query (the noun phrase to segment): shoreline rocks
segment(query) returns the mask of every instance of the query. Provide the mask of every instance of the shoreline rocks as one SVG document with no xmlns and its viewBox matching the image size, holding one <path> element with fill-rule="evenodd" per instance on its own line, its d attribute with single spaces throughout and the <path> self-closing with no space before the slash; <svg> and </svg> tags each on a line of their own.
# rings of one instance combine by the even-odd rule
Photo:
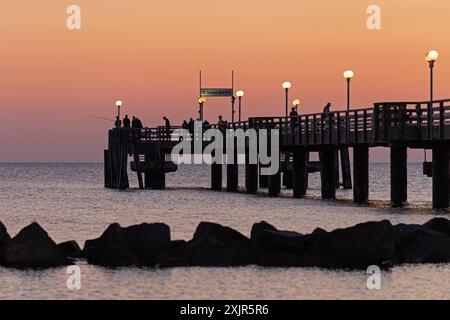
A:
<svg viewBox="0 0 450 320">
<path fill-rule="evenodd" d="M 372 264 L 383 268 L 406 263 L 450 263 L 450 220 L 443 218 L 435 218 L 422 225 L 414 224 L 403 224 L 393 225 L 387 220 L 363 223 L 346 228 L 329 231 L 318 228 L 308 235 L 292 231 L 279 230 L 272 225 L 264 221 L 252 225 L 250 238 L 229 227 L 209 222 L 201 222 L 197 227 L 191 240 L 172 240 L 169 226 L 162 223 L 145 223 L 138 225 L 123 227 L 116 223 L 109 225 L 99 238 L 85 241 L 83 251 L 75 241 L 67 241 L 57 245 L 37 223 L 33 223 L 20 231 L 12 240 L 5 227 L 0 221 L 0 265 L 15 268 L 43 268 L 66 265 L 71 262 L 70 258 L 85 258 L 89 264 L 107 267 L 119 267 L 138 266 L 170 268 L 175 267 L 232 267 L 254 265 L 269 267 L 317 267 L 339 269 L 365 269 Z"/>
</svg>

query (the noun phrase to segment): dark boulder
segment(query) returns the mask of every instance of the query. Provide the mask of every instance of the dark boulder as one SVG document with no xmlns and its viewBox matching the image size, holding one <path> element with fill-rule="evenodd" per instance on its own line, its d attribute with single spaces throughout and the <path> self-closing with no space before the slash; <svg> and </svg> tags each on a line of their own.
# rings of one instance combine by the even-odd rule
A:
<svg viewBox="0 0 450 320">
<path fill-rule="evenodd" d="M 394 226 L 395 238 L 395 251 L 396 261 L 399 263 L 435 263 L 450 262 L 450 238 L 443 233 L 435 231 L 419 225 L 402 225 Z"/>
<path fill-rule="evenodd" d="M 366 268 L 371 265 L 376 265 L 383 266 L 393 261 L 394 257 L 393 232 L 391 223 L 386 220 L 379 222 L 370 222 L 361 224 L 345 229 L 338 229 L 328 233 L 324 233 L 320 231 L 316 233 L 315 239 L 306 251 L 301 257 L 303 265 L 324 267 L 331 268 Z"/>
<path fill-rule="evenodd" d="M 252 243 L 251 240 L 235 230 L 215 223 L 201 222 L 195 232 L 193 239 L 187 243 L 187 261 L 189 265 L 196 266 L 212 266 L 216 267 L 235 266 L 241 266 L 255 264 L 259 264 L 262 255 L 261 249 Z"/>
<path fill-rule="evenodd" d="M 0 265 L 3 264 L 4 257 L 3 256 L 4 252 L 4 248 L 7 243 L 8 242 L 12 239 L 11 238 L 7 231 L 7 229 L 0 221 Z"/>
<path fill-rule="evenodd" d="M 98 239 L 90 240 L 86 240 L 83 252 L 90 264 L 115 267 L 138 265 L 138 259 L 133 255 L 127 242 L 122 227 L 116 223 L 109 226 Z"/>
<path fill-rule="evenodd" d="M 14 238 L 7 242 L 4 249 L 4 264 L 9 267 L 24 268 L 42 268 L 59 266 L 69 264 L 70 262 L 43 228 L 38 223 L 33 223 L 20 231 Z"/>
<path fill-rule="evenodd" d="M 156 265 L 163 268 L 176 267 L 188 266 L 187 255 L 188 257 L 187 242 L 184 240 L 174 240 L 176 241 L 171 241 L 169 245 L 163 252 L 159 253 L 156 259 Z"/>
<path fill-rule="evenodd" d="M 443 218 L 435 218 L 424 224 L 424 227 L 431 230 L 443 233 L 444 234 L 449 237 L 450 237 L 450 220 Z"/>
<path fill-rule="evenodd" d="M 170 229 L 167 225 L 158 223 L 152 224 L 147 224 L 142 224 L 123 228 L 118 224 L 111 224 L 105 231 L 100 238 L 86 241 L 83 252 L 90 263 L 105 266 L 113 266 L 111 267 L 138 265 L 155 266 L 157 255 L 169 248 L 170 242 Z"/>
<path fill-rule="evenodd" d="M 77 242 L 73 240 L 72 241 L 68 241 L 58 244 L 58 248 L 60 249 L 62 253 L 69 257 L 77 258 L 81 258 L 83 255 L 82 256 L 82 251 Z"/>
<path fill-rule="evenodd" d="M 264 221 L 253 225 L 251 233 L 251 238 L 254 243 L 268 252 L 274 254 L 286 254 L 299 255 L 305 250 L 305 244 L 304 235 L 296 232 L 279 230 Z"/>
<path fill-rule="evenodd" d="M 158 223 L 149 224 L 145 223 L 143 224 L 137 225 L 124 228 L 123 230 L 125 238 L 131 251 L 138 259 L 141 264 L 148 266 L 155 266 L 157 255 L 169 248 L 170 242 L 170 228 L 166 224 Z"/>
<path fill-rule="evenodd" d="M 259 242 L 259 238 L 261 234 L 268 230 L 273 231 L 277 231 L 277 230 L 274 226 L 270 224 L 265 221 L 260 221 L 262 222 L 256 223 L 252 226 L 251 233 L 251 239 L 254 243 L 258 243 Z"/>
</svg>

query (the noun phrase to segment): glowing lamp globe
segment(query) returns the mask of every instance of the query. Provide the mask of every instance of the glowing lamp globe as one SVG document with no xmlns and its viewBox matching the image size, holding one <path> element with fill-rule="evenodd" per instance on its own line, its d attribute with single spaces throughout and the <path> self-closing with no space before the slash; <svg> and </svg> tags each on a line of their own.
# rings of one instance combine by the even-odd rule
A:
<svg viewBox="0 0 450 320">
<path fill-rule="evenodd" d="M 122 102 L 123 101 L 120 100 L 116 101 L 116 105 L 117 107 L 121 107 L 122 106 Z"/>
<path fill-rule="evenodd" d="M 236 94 L 238 97 L 243 97 L 244 95 L 244 91 L 237 91 Z"/>
<path fill-rule="evenodd" d="M 203 103 L 202 104 L 206 102 L 206 98 L 204 97 L 200 97 L 199 99 L 199 103 Z"/>
<path fill-rule="evenodd" d="M 432 50 L 428 52 L 426 56 L 426 61 L 431 62 L 433 62 L 437 60 L 439 56 L 439 53 L 437 52 L 438 51 Z"/>
<path fill-rule="evenodd" d="M 345 79 L 350 79 L 354 77 L 354 75 L 353 71 L 349 70 L 348 70 L 346 71 L 345 71 L 343 75 Z"/>
<path fill-rule="evenodd" d="M 295 106 L 299 106 L 300 104 L 300 99 L 296 99 L 293 101 L 293 105 Z"/>
<path fill-rule="evenodd" d="M 293 85 L 289 82 L 284 82 L 283 84 L 283 88 L 286 89 L 290 89 L 292 86 Z"/>
</svg>

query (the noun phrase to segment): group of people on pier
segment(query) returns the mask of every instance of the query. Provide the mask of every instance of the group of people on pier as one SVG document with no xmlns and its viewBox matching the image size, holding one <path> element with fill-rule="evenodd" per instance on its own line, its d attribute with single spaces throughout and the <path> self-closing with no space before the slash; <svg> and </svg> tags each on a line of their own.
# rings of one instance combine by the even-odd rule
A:
<svg viewBox="0 0 450 320">
<path fill-rule="evenodd" d="M 116 117 L 115 126 L 117 128 L 121 128 L 121 127 L 125 128 L 142 129 L 143 127 L 143 125 L 140 119 L 135 116 L 132 117 L 132 120 L 129 119 L 128 115 L 125 115 L 125 116 L 122 121 L 119 116 Z"/>
</svg>

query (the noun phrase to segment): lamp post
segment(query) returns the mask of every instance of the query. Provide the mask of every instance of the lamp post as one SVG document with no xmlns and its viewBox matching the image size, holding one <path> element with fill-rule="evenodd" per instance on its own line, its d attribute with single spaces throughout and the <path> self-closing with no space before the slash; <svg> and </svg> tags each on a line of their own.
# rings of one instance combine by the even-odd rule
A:
<svg viewBox="0 0 450 320">
<path fill-rule="evenodd" d="M 296 112 L 298 112 L 298 107 L 300 104 L 300 99 L 295 99 L 293 102 L 293 104 L 295 108 Z"/>
<path fill-rule="evenodd" d="M 289 94 L 289 90 L 292 86 L 293 85 L 289 82 L 284 82 L 282 86 L 285 90 L 285 98 L 286 96 L 285 105 L 285 116 L 287 119 L 288 115 L 288 106 Z"/>
<path fill-rule="evenodd" d="M 287 136 L 288 132 L 288 106 L 289 94 L 289 90 L 292 86 L 293 85 L 289 82 L 284 82 L 282 86 L 285 90 L 285 135 L 286 143 L 288 138 Z"/>
<path fill-rule="evenodd" d="M 431 105 L 433 101 L 433 73 L 434 65 L 437 60 L 439 56 L 438 52 L 434 50 L 432 50 L 427 53 L 426 60 L 429 64 L 430 74 L 430 101 Z"/>
<path fill-rule="evenodd" d="M 436 62 L 439 56 L 439 54 L 436 50 L 432 50 L 427 53 L 425 60 L 429 63 L 430 75 L 430 99 L 428 107 L 428 116 L 430 120 L 430 115 L 432 114 L 433 102 L 434 99 L 433 94 L 433 83 L 434 79 L 433 78 L 434 74 L 433 74 L 435 62 Z M 425 148 L 424 152 L 425 156 L 425 162 L 427 162 L 427 151 Z M 429 134 L 431 137 L 431 132 L 432 128 L 429 124 Z"/>
<path fill-rule="evenodd" d="M 117 100 L 116 102 L 117 112 L 116 127 L 119 127 L 120 120 L 120 109 L 122 105 L 122 101 L 121 100 Z M 118 119 L 119 121 L 117 121 Z"/>
<path fill-rule="evenodd" d="M 236 96 L 238 97 L 238 118 L 239 124 L 241 121 L 241 114 L 242 102 L 242 98 L 244 95 L 244 91 L 241 90 L 236 92 Z"/>
<path fill-rule="evenodd" d="M 349 138 L 350 128 L 350 119 L 349 115 L 350 109 L 350 84 L 351 80 L 354 76 L 354 75 L 353 71 L 349 70 L 346 70 L 343 75 L 347 82 L 347 103 L 346 122 L 346 132 L 347 142 Z"/>
<path fill-rule="evenodd" d="M 231 97 L 232 111 L 232 123 L 234 129 L 235 119 L 234 121 L 235 117 L 235 102 L 236 98 L 234 95 Z"/>
<path fill-rule="evenodd" d="M 205 97 L 201 97 L 198 99 L 199 103 L 199 113 L 200 121 L 204 122 L 203 121 L 203 108 L 205 101 L 206 103 L 206 99 Z"/>
</svg>

